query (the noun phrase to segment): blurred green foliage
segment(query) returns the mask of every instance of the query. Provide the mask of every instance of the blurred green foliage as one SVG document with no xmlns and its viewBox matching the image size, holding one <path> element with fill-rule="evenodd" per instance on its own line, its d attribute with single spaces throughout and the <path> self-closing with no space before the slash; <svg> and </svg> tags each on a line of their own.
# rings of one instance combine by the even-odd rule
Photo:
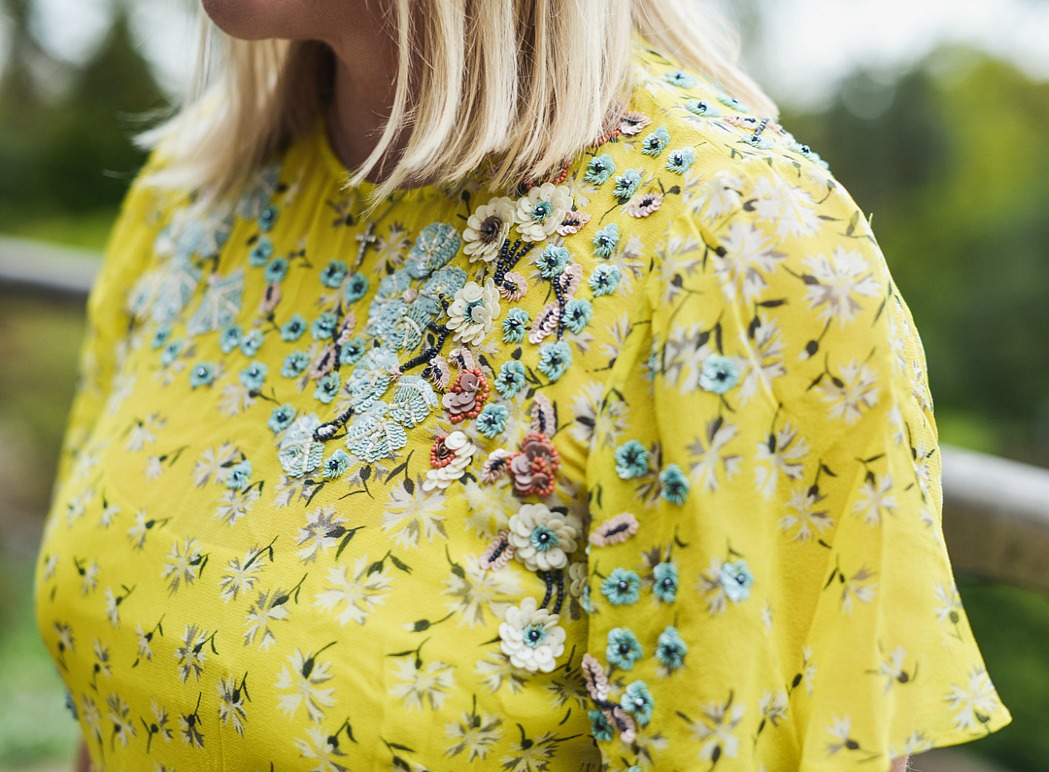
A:
<svg viewBox="0 0 1049 772">
<path fill-rule="evenodd" d="M 988 670 L 1002 699 L 1013 715 L 1013 722 L 999 731 L 965 747 L 967 753 L 984 757 L 1007 769 L 1023 772 L 1044 772 L 1049 758 L 1049 734 L 1044 731 L 1045 716 L 1049 716 L 1049 657 L 1045 645 L 1049 638 L 1049 598 L 1036 593 L 999 585 L 976 582 L 959 577 L 959 592 L 976 639 L 979 643 Z M 919 756 L 916 767 L 921 768 Z"/>
<path fill-rule="evenodd" d="M 146 118 L 165 106 L 165 100 L 148 67 L 132 42 L 126 14 L 119 11 L 105 41 L 87 64 L 78 69 L 48 56 L 30 32 L 30 0 L 4 0 L 4 10 L 15 26 L 9 58 L 0 78 L 0 230 L 31 235 L 42 218 L 75 215 L 97 221 L 101 212 L 111 216 L 145 154 L 131 144 L 131 136 L 145 127 Z M 69 82 L 55 94 L 51 91 L 66 78 Z"/>
<path fill-rule="evenodd" d="M 5 600 L 0 606 L 0 661 L 6 664 L 0 684 L 0 770 L 19 769 L 44 760 L 70 758 L 79 731 L 65 706 L 65 692 L 54 663 L 42 645 L 32 620 L 31 567 L 28 563 L 16 562 L 10 566 L 16 570 L 0 572 L 0 596 Z"/>
<path fill-rule="evenodd" d="M 34 551 L 39 528 L 39 514 L 44 511 L 55 469 L 64 420 L 73 392 L 80 339 L 84 332 L 83 309 L 75 305 L 47 302 L 0 292 L 0 491 L 0 642 L 0 738 L 0 770 L 15 768 L 45 759 L 69 758 L 77 728 L 64 706 L 64 691 L 54 664 L 42 645 L 33 620 L 31 587 Z"/>
</svg>

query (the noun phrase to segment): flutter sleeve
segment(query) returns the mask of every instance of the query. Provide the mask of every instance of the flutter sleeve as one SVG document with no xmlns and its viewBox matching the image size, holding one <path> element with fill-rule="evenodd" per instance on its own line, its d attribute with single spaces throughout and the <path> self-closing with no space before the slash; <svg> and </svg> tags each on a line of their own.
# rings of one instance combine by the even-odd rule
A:
<svg viewBox="0 0 1049 772">
<path fill-rule="evenodd" d="M 892 758 L 982 737 L 1011 720 L 990 681 L 959 601 L 941 530 L 940 457 L 921 341 L 864 217 L 846 192 L 816 165 L 764 157 L 701 180 L 656 251 L 643 305 L 607 383 L 587 472 L 590 496 L 589 651 L 583 666 L 594 733 L 610 769 L 889 770 Z"/>
</svg>

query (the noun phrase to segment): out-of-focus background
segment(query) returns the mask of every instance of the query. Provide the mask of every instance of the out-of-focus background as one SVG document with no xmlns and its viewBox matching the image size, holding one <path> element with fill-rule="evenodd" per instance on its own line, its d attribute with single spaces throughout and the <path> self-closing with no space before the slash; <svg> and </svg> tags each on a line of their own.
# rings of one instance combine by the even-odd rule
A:
<svg viewBox="0 0 1049 772">
<path fill-rule="evenodd" d="M 925 341 L 941 439 L 946 445 L 946 525 L 964 602 L 993 678 L 1016 720 L 1010 727 L 958 753 L 917 758 L 919 770 L 1049 770 L 1049 550 L 1049 344 L 1049 0 L 724 0 L 742 31 L 748 68 L 783 106 L 783 125 L 822 154 L 865 211 L 873 213 L 876 233 Z M 83 301 L 74 288 L 42 290 L 10 278 L 28 265 L 32 274 L 58 260 L 59 276 L 74 280 L 101 248 L 124 190 L 143 157 L 128 140 L 185 88 L 198 30 L 193 0 L 0 0 L 0 770 L 67 768 L 76 729 L 63 704 L 63 689 L 35 632 L 29 600 L 33 560 L 75 375 L 76 355 L 83 326 Z"/>
</svg>

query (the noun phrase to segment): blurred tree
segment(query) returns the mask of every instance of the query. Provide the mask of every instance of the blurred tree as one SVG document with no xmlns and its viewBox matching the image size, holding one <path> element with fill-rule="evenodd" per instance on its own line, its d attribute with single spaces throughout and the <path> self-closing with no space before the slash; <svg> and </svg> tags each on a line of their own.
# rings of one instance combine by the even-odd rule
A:
<svg viewBox="0 0 1049 772">
<path fill-rule="evenodd" d="M 43 125 L 46 108 L 41 98 L 37 72 L 60 65 L 44 51 L 30 31 L 30 0 L 4 0 L 4 12 L 12 28 L 7 59 L 0 75 L 0 201 L 7 205 L 13 202 L 36 186 L 32 179 L 33 164 L 38 155 L 39 137 L 31 129 Z"/>
<path fill-rule="evenodd" d="M 132 145 L 129 136 L 144 125 L 144 114 L 163 106 L 164 100 L 149 67 L 133 45 L 126 13 L 121 5 L 115 22 L 99 52 L 77 76 L 69 93 L 48 128 L 47 141 L 51 151 L 44 157 L 41 172 L 56 183 L 49 192 L 55 205 L 74 210 L 83 210 L 119 202 L 131 177 L 144 160 L 144 154 Z M 87 184 L 67 184 L 75 180 Z"/>
<path fill-rule="evenodd" d="M 7 0 L 8 11 L 16 29 L 15 44 L 0 87 L 0 209 L 7 217 L 112 209 L 119 203 L 131 175 L 141 164 L 145 155 L 131 144 L 129 137 L 143 125 L 141 116 L 164 105 L 164 99 L 145 60 L 139 54 L 131 38 L 125 6 L 117 3 L 113 25 L 103 43 L 85 66 L 69 74 L 69 85 L 56 100 L 45 98 L 39 73 L 47 69 L 54 73 L 66 66 L 45 54 L 28 29 L 29 0 Z"/>
</svg>

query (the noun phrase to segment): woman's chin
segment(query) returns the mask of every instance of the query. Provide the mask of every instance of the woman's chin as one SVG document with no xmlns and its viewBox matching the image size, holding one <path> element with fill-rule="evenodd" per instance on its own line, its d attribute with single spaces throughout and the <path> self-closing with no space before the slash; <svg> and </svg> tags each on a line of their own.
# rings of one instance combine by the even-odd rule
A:
<svg viewBox="0 0 1049 772">
<path fill-rule="evenodd" d="M 306 3 L 301 0 L 202 0 L 202 7 L 211 20 L 225 33 L 236 38 L 246 40 L 254 40 L 289 37 L 289 30 L 297 26 L 296 21 L 300 21 Z"/>
</svg>

